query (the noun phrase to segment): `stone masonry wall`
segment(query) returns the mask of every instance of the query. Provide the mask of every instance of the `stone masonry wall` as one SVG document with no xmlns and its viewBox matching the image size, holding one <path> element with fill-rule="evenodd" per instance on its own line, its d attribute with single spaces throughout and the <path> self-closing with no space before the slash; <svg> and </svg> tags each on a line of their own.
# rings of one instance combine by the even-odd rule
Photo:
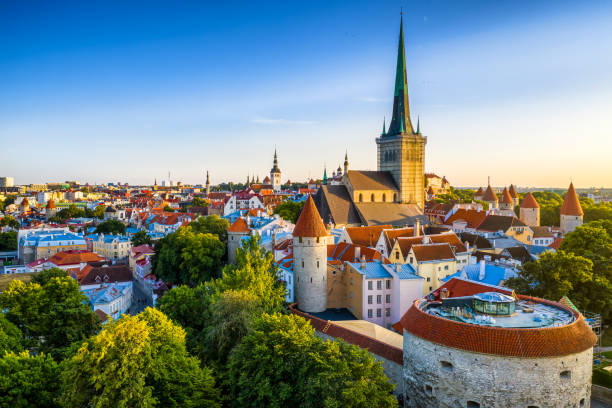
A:
<svg viewBox="0 0 612 408">
<path fill-rule="evenodd" d="M 576 354 L 551 358 L 516 358 L 474 353 L 439 345 L 420 338 L 404 331 L 404 362 L 403 375 L 406 406 L 411 407 L 443 408 L 458 407 L 482 408 L 489 407 L 529 408 L 560 407 L 590 407 L 592 357 L 592 349 Z"/>
<path fill-rule="evenodd" d="M 322 312 L 327 309 L 327 241 L 323 236 L 318 244 L 315 238 L 308 238 L 304 237 L 300 243 L 298 238 L 294 238 L 293 253 L 294 288 L 295 294 L 295 299 L 300 310 L 311 313 Z"/>
</svg>

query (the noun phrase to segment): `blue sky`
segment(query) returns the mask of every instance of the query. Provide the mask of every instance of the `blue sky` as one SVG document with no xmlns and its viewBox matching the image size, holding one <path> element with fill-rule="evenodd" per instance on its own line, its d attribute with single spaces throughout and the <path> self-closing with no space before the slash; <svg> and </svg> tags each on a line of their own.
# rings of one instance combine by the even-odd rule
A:
<svg viewBox="0 0 612 408">
<path fill-rule="evenodd" d="M 0 174 L 14 176 L 17 183 L 59 181 L 151 183 L 168 177 L 188 183 L 200 183 L 207 168 L 213 181 L 243 181 L 249 173 L 264 177 L 271 167 L 274 148 L 278 150 L 283 179 L 297 180 L 320 176 L 325 163 L 330 171 L 341 163 L 347 148 L 352 169 L 375 169 L 375 137 L 380 133 L 383 117 L 391 114 L 400 6 L 404 11 L 408 83 L 413 121 L 420 116 L 422 132 L 428 136 L 426 169 L 448 177 L 454 185 L 481 185 L 490 175 L 495 186 L 512 183 L 522 186 L 567 186 L 572 179 L 578 187 L 612 186 L 612 3 L 603 1 L 468 1 L 232 2 L 104 1 L 72 2 L 0 2 Z"/>
</svg>

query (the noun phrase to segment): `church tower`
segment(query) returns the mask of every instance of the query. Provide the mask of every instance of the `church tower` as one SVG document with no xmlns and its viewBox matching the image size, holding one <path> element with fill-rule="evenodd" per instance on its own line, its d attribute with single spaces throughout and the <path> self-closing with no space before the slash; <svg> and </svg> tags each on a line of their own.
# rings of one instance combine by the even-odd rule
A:
<svg viewBox="0 0 612 408">
<path fill-rule="evenodd" d="M 420 133 L 420 129 L 414 131 L 410 117 L 406 71 L 406 62 L 404 48 L 403 23 L 401 18 L 398 50 L 392 119 L 386 132 L 383 125 L 383 134 L 376 139 L 377 147 L 377 162 L 379 171 L 390 171 L 399 189 L 398 201 L 402 203 L 415 204 L 424 211 L 425 194 L 424 173 L 425 147 L 427 139 Z"/>
<path fill-rule="evenodd" d="M 206 182 L 205 186 L 206 190 L 206 196 L 208 197 L 210 194 L 210 186 L 209 173 L 207 170 L 206 175 Z"/>
<path fill-rule="evenodd" d="M 280 192 L 281 188 L 281 172 L 278 166 L 278 162 L 276 148 L 275 150 L 273 163 L 273 167 L 270 171 L 270 176 L 271 182 L 273 189 L 274 192 Z"/>
</svg>

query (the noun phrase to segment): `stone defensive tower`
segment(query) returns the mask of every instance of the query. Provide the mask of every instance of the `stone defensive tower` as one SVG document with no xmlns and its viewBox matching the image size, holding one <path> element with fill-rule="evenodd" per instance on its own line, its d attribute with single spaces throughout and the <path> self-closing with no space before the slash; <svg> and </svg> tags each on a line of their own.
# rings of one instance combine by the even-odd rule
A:
<svg viewBox="0 0 612 408">
<path fill-rule="evenodd" d="M 275 150 L 273 164 L 273 166 L 270 172 L 270 176 L 271 182 L 273 189 L 274 192 L 279 192 L 281 189 L 281 172 L 278 166 L 278 162 L 276 148 Z"/>
<path fill-rule="evenodd" d="M 578 196 L 574 188 L 573 183 L 570 183 L 570 185 L 561 208 L 560 211 L 560 223 L 561 233 L 564 235 L 575 230 L 575 229 L 583 224 L 583 217 L 584 213 L 581 207 Z"/>
<path fill-rule="evenodd" d="M 392 118 L 387 131 L 383 128 L 383 132 L 380 137 L 376 139 L 377 147 L 377 166 L 379 171 L 390 171 L 399 189 L 398 201 L 402 203 L 415 204 L 423 211 L 425 199 L 424 172 L 425 168 L 425 147 L 427 140 L 420 132 L 419 122 L 415 132 L 411 122 L 409 107 L 403 32 L 403 23 L 401 19 L 400 28 Z"/>
<path fill-rule="evenodd" d="M 228 263 L 233 264 L 235 263 L 236 251 L 241 245 L 242 236 L 243 237 L 250 235 L 250 229 L 247 223 L 244 219 L 239 217 L 228 229 Z"/>
<path fill-rule="evenodd" d="M 529 191 L 523 200 L 520 205 L 520 220 L 524 223 L 529 226 L 540 226 L 540 207 L 532 193 Z"/>
<path fill-rule="evenodd" d="M 310 313 L 326 311 L 327 307 L 327 245 L 333 243 L 333 237 L 328 233 L 311 196 L 309 196 L 297 221 L 293 233 L 293 264 L 295 299 L 300 310 Z"/>
</svg>

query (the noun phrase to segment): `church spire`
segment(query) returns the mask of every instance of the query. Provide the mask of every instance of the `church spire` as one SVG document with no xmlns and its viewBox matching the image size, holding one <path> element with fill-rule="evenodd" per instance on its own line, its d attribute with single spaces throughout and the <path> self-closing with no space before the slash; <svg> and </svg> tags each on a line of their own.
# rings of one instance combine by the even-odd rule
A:
<svg viewBox="0 0 612 408">
<path fill-rule="evenodd" d="M 383 126 L 381 135 L 384 136 L 386 133 L 386 117 L 384 117 L 383 120 Z"/>
<path fill-rule="evenodd" d="M 345 152 L 344 167 L 344 173 L 346 174 L 348 171 L 349 164 L 348 159 L 348 151 Z"/>
<path fill-rule="evenodd" d="M 405 133 L 413 134 L 414 133 L 410 117 L 408 95 L 406 72 L 406 63 L 404 47 L 403 24 L 403 17 L 400 18 L 400 29 L 397 60 L 396 75 L 394 95 L 393 112 L 391 121 L 387 135 L 395 135 Z"/>
<path fill-rule="evenodd" d="M 417 117 L 417 128 L 416 133 L 419 134 L 420 134 L 420 117 Z"/>
<path fill-rule="evenodd" d="M 328 179 L 326 171 L 326 165 L 324 165 L 323 183 L 323 185 L 327 185 L 327 181 Z"/>
</svg>

